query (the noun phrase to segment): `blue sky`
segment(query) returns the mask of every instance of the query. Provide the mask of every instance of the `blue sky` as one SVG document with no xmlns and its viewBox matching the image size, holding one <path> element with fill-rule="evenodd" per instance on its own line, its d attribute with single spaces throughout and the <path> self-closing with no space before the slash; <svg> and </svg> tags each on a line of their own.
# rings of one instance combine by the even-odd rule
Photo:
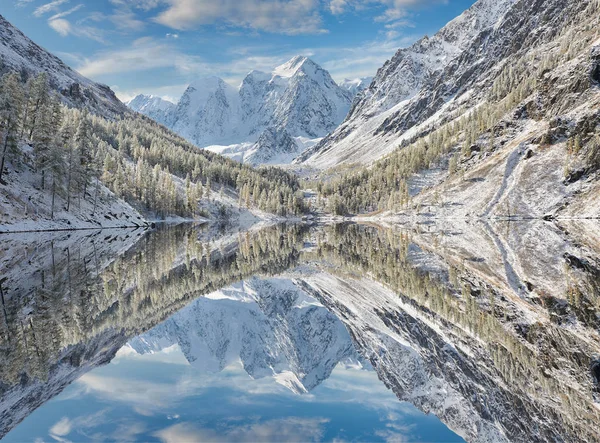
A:
<svg viewBox="0 0 600 443">
<path fill-rule="evenodd" d="M 451 431 L 434 416 L 424 414 L 408 403 L 400 402 L 377 377 L 375 371 L 338 366 L 328 379 L 310 393 L 301 395 L 294 394 L 270 377 L 252 380 L 239 364 L 230 366 L 218 373 L 207 373 L 196 369 L 186 361 L 179 348 L 175 346 L 154 354 L 138 355 L 125 347 L 109 365 L 94 369 L 69 386 L 59 395 L 36 410 L 4 438 L 5 442 L 40 441 L 160 441 L 165 443 L 191 441 L 368 441 L 376 442 L 423 441 L 459 442 L 463 440 Z"/>
<path fill-rule="evenodd" d="M 191 80 L 204 75 L 218 75 L 233 84 L 238 84 L 246 73 L 253 69 L 268 71 L 296 55 L 307 55 L 330 71 L 335 80 L 374 75 L 377 69 L 401 47 L 407 46 L 425 34 L 430 35 L 471 5 L 473 0 L 109 0 L 4 0 L 0 13 L 36 42 L 60 57 L 67 63 L 88 77 L 111 86 L 124 101 L 139 93 L 150 93 L 174 100 L 178 98 Z"/>
</svg>

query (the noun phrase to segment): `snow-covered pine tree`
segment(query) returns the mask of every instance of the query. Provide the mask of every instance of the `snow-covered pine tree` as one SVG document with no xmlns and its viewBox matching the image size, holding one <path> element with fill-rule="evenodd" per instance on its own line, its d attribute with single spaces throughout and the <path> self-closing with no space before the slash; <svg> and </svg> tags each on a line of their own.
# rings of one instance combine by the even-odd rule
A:
<svg viewBox="0 0 600 443">
<path fill-rule="evenodd" d="M 50 96 L 49 91 L 48 77 L 46 73 L 41 73 L 27 83 L 28 95 L 27 108 L 25 116 L 24 126 L 26 129 L 29 140 L 33 138 L 38 122 L 44 111 Z"/>
<path fill-rule="evenodd" d="M 14 158 L 18 155 L 18 142 L 24 96 L 23 89 L 17 74 L 10 74 L 3 77 L 0 86 L 0 131 L 2 135 L 2 147 L 0 165 L 0 184 L 4 184 L 3 177 L 5 162 L 9 157 Z"/>
<path fill-rule="evenodd" d="M 87 191 L 87 187 L 92 177 L 94 154 L 91 133 L 91 128 L 88 111 L 84 110 L 79 116 L 79 119 L 75 136 L 75 142 L 77 170 L 76 179 L 78 190 L 84 198 Z"/>
<path fill-rule="evenodd" d="M 41 88 L 38 93 L 43 95 L 38 97 L 39 103 L 35 115 L 35 123 L 32 127 L 30 139 L 33 145 L 34 151 L 35 166 L 37 171 L 41 172 L 41 189 L 45 189 L 45 183 L 46 171 L 49 167 L 50 155 L 50 151 L 56 135 L 58 128 L 55 123 L 54 111 L 54 104 L 47 88 Z"/>
<path fill-rule="evenodd" d="M 60 100 L 55 96 L 51 98 L 49 109 L 51 120 L 51 126 L 54 131 L 54 135 L 51 139 L 47 155 L 47 168 L 51 175 L 51 190 L 52 194 L 51 213 L 51 218 L 54 219 L 55 203 L 57 193 L 62 193 L 64 186 L 64 178 L 66 169 L 65 152 L 63 145 L 63 136 L 59 129 L 62 123 L 62 112 Z"/>
</svg>

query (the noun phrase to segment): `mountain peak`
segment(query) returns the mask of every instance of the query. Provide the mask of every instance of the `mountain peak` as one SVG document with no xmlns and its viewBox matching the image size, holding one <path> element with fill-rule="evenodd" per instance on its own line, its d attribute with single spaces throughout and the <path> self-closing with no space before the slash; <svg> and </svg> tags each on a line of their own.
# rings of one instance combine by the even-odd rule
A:
<svg viewBox="0 0 600 443">
<path fill-rule="evenodd" d="M 187 88 L 193 88 L 197 90 L 213 89 L 217 89 L 223 86 L 223 85 L 227 85 L 225 81 L 218 76 L 210 75 L 201 76 L 192 81 Z"/>
<path fill-rule="evenodd" d="M 173 105 L 172 101 L 167 100 L 155 95 L 139 94 L 132 99 L 127 102 L 126 105 L 132 108 L 135 108 L 137 104 L 146 103 L 152 103 L 156 104 L 167 103 Z"/>
<path fill-rule="evenodd" d="M 296 74 L 299 70 L 304 69 L 308 67 L 315 68 L 320 68 L 318 64 L 317 64 L 309 58 L 305 56 L 298 55 L 294 57 L 287 62 L 277 67 L 273 72 L 276 75 L 283 77 L 291 77 Z"/>
<path fill-rule="evenodd" d="M 369 87 L 374 77 L 359 77 L 361 78 L 348 79 L 347 77 L 344 81 L 338 84 L 340 87 L 350 92 L 352 96 L 356 96 L 360 92 Z"/>
</svg>

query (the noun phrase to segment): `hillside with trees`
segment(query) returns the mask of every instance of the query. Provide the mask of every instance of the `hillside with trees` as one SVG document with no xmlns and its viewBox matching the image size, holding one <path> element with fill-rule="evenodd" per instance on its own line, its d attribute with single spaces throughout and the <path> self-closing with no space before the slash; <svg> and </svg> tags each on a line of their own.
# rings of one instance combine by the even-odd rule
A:
<svg viewBox="0 0 600 443">
<path fill-rule="evenodd" d="M 90 222 L 101 213 L 106 219 L 120 218 L 115 209 L 106 209 L 115 204 L 128 219 L 142 220 L 137 211 L 151 218 L 163 219 L 172 216 L 191 218 L 211 215 L 198 204 L 203 200 L 222 206 L 225 199 L 247 209 L 255 209 L 280 216 L 297 215 L 305 211 L 298 181 L 294 176 L 275 168 L 254 169 L 210 152 L 200 150 L 146 117 L 133 115 L 110 119 L 91 114 L 85 109 L 67 108 L 57 93 L 51 89 L 47 74 L 42 73 L 23 82 L 20 74 L 8 73 L 0 81 L 0 128 L 2 135 L 0 167 L 0 188 L 6 203 L 4 221 L 28 218 L 31 214 L 52 221 L 82 211 L 82 205 Z M 22 192 L 29 183 L 38 195 L 41 206 L 32 201 L 32 195 Z M 9 211 L 16 206 L 25 208 L 20 214 Z"/>
<path fill-rule="evenodd" d="M 390 116 L 375 133 L 382 141 L 372 140 L 372 151 L 381 149 L 380 143 L 396 140 L 396 148 L 382 158 L 371 157 L 368 166 L 352 164 L 349 152 L 332 173 L 322 174 L 332 178 L 317 186 L 327 210 L 339 215 L 380 212 L 418 214 L 426 207 L 426 213 L 442 217 L 468 217 L 473 216 L 520 217 L 600 216 L 600 206 L 597 198 L 600 143 L 600 92 L 599 3 L 595 0 L 577 2 L 569 0 L 555 0 L 527 7 L 525 15 L 516 6 L 508 11 L 490 35 L 474 41 L 433 85 L 425 84 L 419 95 L 409 102 L 407 110 Z M 479 54 L 486 54 L 494 63 L 478 63 Z M 382 70 L 380 82 L 397 79 Z M 333 134 L 328 140 L 340 149 L 343 144 Z M 504 32 L 514 27 L 536 30 L 527 35 L 520 28 L 514 32 Z M 333 155 L 335 148 L 323 150 L 322 157 Z M 400 50 L 397 56 L 399 64 L 407 56 Z M 436 38 L 446 38 L 443 29 Z M 444 108 L 431 115 L 443 103 Z M 489 3 L 477 2 L 482 8 Z M 455 27 L 459 20 L 447 25 Z M 375 94 L 373 90 L 364 100 Z"/>
</svg>

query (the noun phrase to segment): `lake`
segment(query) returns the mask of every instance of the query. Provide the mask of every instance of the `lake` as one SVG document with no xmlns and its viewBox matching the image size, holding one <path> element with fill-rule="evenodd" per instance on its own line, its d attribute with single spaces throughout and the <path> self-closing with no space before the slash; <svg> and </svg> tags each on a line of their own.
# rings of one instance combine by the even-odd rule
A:
<svg viewBox="0 0 600 443">
<path fill-rule="evenodd" d="M 154 230 L 113 230 L 4 235 L 0 239 L 0 292 L 2 305 L 0 333 L 0 435 L 3 441 L 377 441 L 468 442 L 524 441 L 596 441 L 600 432 L 600 226 L 592 220 L 507 222 L 448 220 L 411 226 L 346 223 L 317 225 L 293 224 L 255 227 L 246 232 L 195 225 L 161 226 Z"/>
</svg>

